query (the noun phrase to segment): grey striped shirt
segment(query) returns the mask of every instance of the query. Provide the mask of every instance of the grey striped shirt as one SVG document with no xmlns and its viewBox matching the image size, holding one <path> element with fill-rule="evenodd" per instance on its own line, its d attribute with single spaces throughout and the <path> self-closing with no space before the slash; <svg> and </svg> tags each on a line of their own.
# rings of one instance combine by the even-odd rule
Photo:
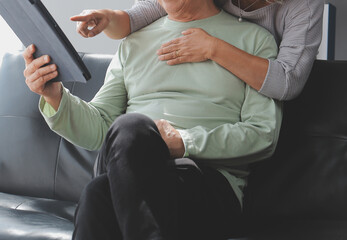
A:
<svg viewBox="0 0 347 240">
<path fill-rule="evenodd" d="M 269 97 L 281 100 L 289 100 L 295 98 L 302 90 L 306 82 L 317 54 L 321 39 L 322 25 L 322 17 L 324 2 L 323 0 L 284 0 L 283 4 L 274 3 L 260 9 L 250 12 L 246 12 L 242 11 L 243 18 L 262 26 L 273 34 L 279 47 L 279 53 L 276 60 L 269 60 L 269 68 L 264 82 L 259 92 Z M 131 20 L 131 31 L 133 32 L 153 22 L 159 18 L 166 15 L 166 13 L 156 0 L 143 0 L 136 3 L 131 9 L 127 10 Z M 239 17 L 239 8 L 233 4 L 231 0 L 228 0 L 223 9 L 227 12 Z"/>
</svg>

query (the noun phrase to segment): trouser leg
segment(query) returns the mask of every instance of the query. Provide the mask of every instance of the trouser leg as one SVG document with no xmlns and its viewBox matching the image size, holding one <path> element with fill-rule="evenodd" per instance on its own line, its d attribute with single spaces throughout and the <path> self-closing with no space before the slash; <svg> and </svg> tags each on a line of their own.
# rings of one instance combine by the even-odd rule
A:
<svg viewBox="0 0 347 240">
<path fill-rule="evenodd" d="M 216 170 L 201 164 L 196 165 L 192 160 L 186 159 L 177 159 L 175 165 L 177 192 L 178 226 L 178 240 L 190 240 L 194 239 L 205 240 L 224 240 L 238 235 L 241 224 L 241 207 L 239 201 L 226 178 L 221 173 Z"/>
<path fill-rule="evenodd" d="M 119 226 L 124 240 L 175 239 L 179 240 L 210 239 L 218 240 L 228 236 L 240 217 L 240 206 L 236 197 L 225 178 L 216 170 L 203 166 L 199 169 L 193 161 L 187 160 L 183 163 L 173 163 L 169 159 L 169 154 L 166 144 L 162 139 L 153 121 L 141 115 L 135 114 L 130 114 L 118 119 L 111 128 L 107 136 L 99 158 L 99 173 L 105 171 L 109 180 L 110 197 L 112 207 L 106 206 L 101 206 L 114 212 L 115 218 L 114 223 Z M 85 203 L 81 207 L 85 208 Z"/>
<path fill-rule="evenodd" d="M 105 240 L 119 240 L 123 239 L 120 231 L 112 204 L 109 183 L 108 178 L 106 174 L 102 174 L 91 181 L 84 189 L 81 195 L 79 203 L 75 213 L 75 227 L 72 240 L 96 240 L 100 239 Z"/>
<path fill-rule="evenodd" d="M 109 179 L 110 186 L 113 205 L 119 224 L 125 240 L 158 239 L 175 239 L 177 217 L 175 209 L 175 191 L 174 182 L 167 169 L 167 162 L 170 158 L 169 151 L 158 130 L 154 122 L 146 116 L 138 114 L 125 114 L 117 119 L 109 130 L 99 156 L 99 160 L 103 165 Z"/>
</svg>

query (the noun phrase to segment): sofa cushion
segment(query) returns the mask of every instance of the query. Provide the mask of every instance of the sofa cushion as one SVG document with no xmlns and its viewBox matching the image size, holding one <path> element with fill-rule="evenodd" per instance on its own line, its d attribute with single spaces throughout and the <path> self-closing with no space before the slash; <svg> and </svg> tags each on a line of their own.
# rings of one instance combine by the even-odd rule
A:
<svg viewBox="0 0 347 240">
<path fill-rule="evenodd" d="M 70 240 L 73 230 L 73 217 L 76 206 L 77 203 L 61 201 L 19 196 L 2 193 L 0 193 L 0 239 L 12 240 L 58 240 Z"/>
<path fill-rule="evenodd" d="M 276 222 L 281 219 L 306 219 L 311 220 L 326 219 L 347 221 L 347 126 L 346 122 L 347 116 L 347 83 L 346 79 L 347 73 L 347 61 L 316 61 L 309 79 L 301 95 L 297 99 L 284 103 L 284 118 L 277 149 L 273 157 L 268 160 L 253 166 L 252 173 L 249 179 L 249 185 L 246 191 L 245 204 L 245 210 L 249 217 L 256 225 L 266 220 Z"/>
<path fill-rule="evenodd" d="M 26 85 L 23 74 L 24 66 L 23 57 L 19 54 L 5 54 L 0 71 L 0 192 L 47 198 L 77 201 L 82 189 L 92 176 L 92 171 L 97 152 L 90 152 L 73 145 L 51 131 L 46 124 L 38 109 L 38 102 L 39 96 L 31 92 Z M 65 85 L 74 94 L 87 101 L 91 100 L 103 83 L 106 70 L 112 58 L 111 55 L 82 54 L 83 60 L 93 76 L 86 84 L 76 83 L 70 83 Z"/>
</svg>

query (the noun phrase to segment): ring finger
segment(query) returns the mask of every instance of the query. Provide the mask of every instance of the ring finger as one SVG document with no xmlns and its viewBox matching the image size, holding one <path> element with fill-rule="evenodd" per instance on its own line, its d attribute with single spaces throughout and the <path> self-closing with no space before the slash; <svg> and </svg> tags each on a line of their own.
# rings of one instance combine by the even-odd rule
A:
<svg viewBox="0 0 347 240">
<path fill-rule="evenodd" d="M 31 75 L 27 78 L 27 81 L 30 83 L 32 83 L 36 81 L 42 77 L 43 77 L 50 74 L 51 73 L 56 71 L 57 69 L 57 68 L 55 64 L 51 64 L 51 65 L 44 67 L 41 68 L 37 70 Z"/>
<path fill-rule="evenodd" d="M 164 61 L 175 59 L 179 57 L 180 57 L 180 50 L 176 50 L 171 52 L 170 52 L 166 54 L 163 54 L 159 56 L 159 60 Z"/>
</svg>

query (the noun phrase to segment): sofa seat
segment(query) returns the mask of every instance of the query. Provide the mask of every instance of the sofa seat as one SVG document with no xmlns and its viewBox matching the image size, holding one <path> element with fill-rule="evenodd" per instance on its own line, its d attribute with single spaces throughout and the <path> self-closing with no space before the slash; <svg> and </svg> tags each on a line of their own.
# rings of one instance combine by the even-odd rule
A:
<svg viewBox="0 0 347 240">
<path fill-rule="evenodd" d="M 298 98 L 284 103 L 284 115 L 279 142 L 275 153 L 271 158 L 252 165 L 244 201 L 244 230 L 240 236 L 231 240 L 347 240 L 347 107 L 347 61 L 316 61 L 304 90 Z M 38 110 L 38 96 L 30 91 L 26 85 L 23 73 L 25 66 L 22 54 L 6 54 L 0 68 L 0 240 L 35 240 L 70 239 L 73 231 L 73 216 L 82 189 L 92 178 L 93 166 L 98 152 L 90 152 L 73 145 L 50 130 Z M 112 58 L 112 55 L 80 54 L 93 76 L 86 84 L 70 83 L 65 85 L 71 93 L 89 102 L 102 85 L 107 68 Z"/>
<path fill-rule="evenodd" d="M 72 202 L 48 199 L 21 196 L 3 193 L 0 193 L 0 240 L 17 240 L 21 239 L 34 240 L 70 240 L 73 230 L 73 217 L 76 207 L 76 203 Z"/>
<path fill-rule="evenodd" d="M 286 220 L 279 220 L 270 224 L 269 223 L 265 225 L 263 223 L 259 223 L 260 228 L 251 230 L 247 234 L 247 238 L 241 240 L 309 240 L 347 240 L 347 220 L 336 220 L 318 219 L 314 220 L 310 219 L 304 219 L 300 220 L 294 219 L 288 219 Z"/>
</svg>

